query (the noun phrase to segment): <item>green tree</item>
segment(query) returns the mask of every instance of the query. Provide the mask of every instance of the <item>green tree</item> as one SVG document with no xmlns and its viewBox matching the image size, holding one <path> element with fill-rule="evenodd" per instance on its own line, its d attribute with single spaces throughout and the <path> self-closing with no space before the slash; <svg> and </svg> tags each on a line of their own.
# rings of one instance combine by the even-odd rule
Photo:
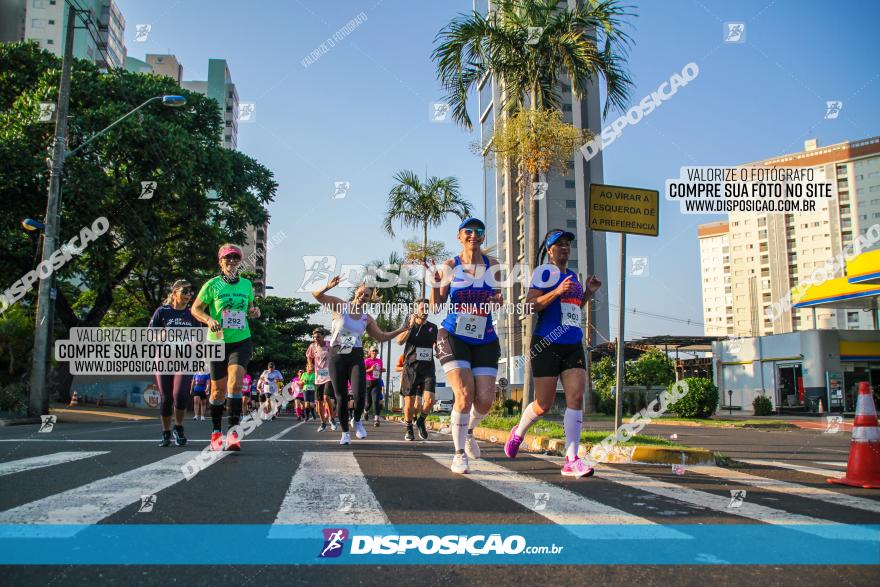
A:
<svg viewBox="0 0 880 587">
<path fill-rule="evenodd" d="M 641 385 L 657 387 L 666 387 L 675 381 L 675 370 L 673 362 L 664 352 L 659 349 L 652 347 L 641 355 L 636 361 L 632 363 L 630 370 L 633 383 L 637 385 Z"/>
<path fill-rule="evenodd" d="M 443 223 L 451 213 L 463 220 L 471 214 L 471 205 L 461 196 L 458 179 L 452 177 L 440 178 L 435 176 L 429 177 L 424 184 L 414 172 L 405 170 L 399 172 L 394 176 L 395 184 L 389 192 L 387 209 L 383 223 L 383 227 L 389 235 L 394 236 L 394 224 L 398 223 L 406 228 L 422 228 L 422 263 L 426 262 L 429 250 L 428 227 L 436 227 Z M 425 280 L 421 279 L 421 298 L 425 297 Z"/>
<path fill-rule="evenodd" d="M 222 108 L 213 99 L 181 89 L 171 78 L 113 70 L 103 75 L 90 61 L 74 60 L 71 86 L 69 150 L 152 97 L 176 93 L 187 97 L 187 106 L 171 110 L 152 103 L 65 162 L 61 211 L 61 242 L 66 242 L 101 215 L 107 218 L 111 229 L 55 273 L 58 294 L 55 302 L 56 336 L 64 337 L 70 327 L 100 325 L 109 314 L 111 320 L 137 322 L 154 311 L 174 279 L 185 278 L 198 285 L 216 272 L 216 248 L 222 241 L 243 241 L 248 224 L 261 224 L 268 217 L 264 207 L 273 199 L 277 186 L 270 171 L 248 156 L 221 146 Z M 52 141 L 53 125 L 38 122 L 39 102 L 56 102 L 61 60 L 31 43 L 0 44 L 0 193 L 6 213 L 0 219 L 0 234 L 12 254 L 0 256 L 0 271 L 14 280 L 33 268 L 33 246 L 18 226 L 23 217 L 44 218 L 47 187 L 46 150 Z M 50 373 L 50 393 L 66 399 L 71 379 L 64 361 Z M 154 197 L 140 200 L 141 181 L 157 181 Z M 138 303 L 137 310 L 114 306 L 117 298 L 124 303 Z M 32 306 L 35 288 L 20 303 Z"/>
<path fill-rule="evenodd" d="M 27 371 L 30 363 L 33 344 L 34 316 L 25 312 L 21 306 L 13 306 L 0 317 L 0 383 L 12 381 Z"/>
<path fill-rule="evenodd" d="M 453 119 L 470 130 L 473 126 L 468 112 L 468 98 L 488 74 L 501 84 L 506 97 L 504 108 L 507 112 L 558 108 L 560 101 L 557 89 L 563 75 L 570 80 L 573 95 L 578 98 L 585 96 L 591 81 L 600 77 L 605 81 L 606 98 L 605 113 L 613 106 L 621 109 L 627 104 L 632 83 L 623 63 L 629 39 L 621 20 L 630 14 L 617 0 L 578 3 L 572 8 L 563 0 L 500 0 L 495 10 L 485 17 L 476 11 L 456 18 L 439 32 L 433 58 L 437 65 L 437 76 L 446 91 Z M 538 251 L 537 199 L 530 197 L 527 237 L 530 252 Z M 529 348 L 534 319 L 530 315 L 523 343 L 525 350 Z M 525 401 L 531 401 L 530 366 L 526 363 Z M 525 180 L 529 186 L 539 181 L 540 176 L 535 172 Z"/>
</svg>

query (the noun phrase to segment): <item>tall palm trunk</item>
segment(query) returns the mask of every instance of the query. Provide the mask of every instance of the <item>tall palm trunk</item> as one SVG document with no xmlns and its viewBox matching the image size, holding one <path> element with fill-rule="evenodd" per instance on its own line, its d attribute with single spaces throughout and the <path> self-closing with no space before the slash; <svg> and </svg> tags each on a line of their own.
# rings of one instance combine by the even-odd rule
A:
<svg viewBox="0 0 880 587">
<path fill-rule="evenodd" d="M 528 197 L 528 205 L 529 215 L 526 239 L 527 244 L 526 251 L 526 264 L 533 270 L 531 258 L 535 258 L 538 248 L 538 203 L 533 193 L 533 184 L 539 180 L 538 172 L 536 171 L 529 176 L 524 192 L 524 197 Z M 534 394 L 530 356 L 532 337 L 534 326 L 534 313 L 529 313 L 526 318 L 526 331 L 522 338 L 523 344 L 524 372 L 522 410 L 534 400 Z M 533 111 L 537 110 L 537 89 L 534 84 L 531 91 L 529 110 Z M 528 291 L 528 286 L 526 286 L 526 296 Z"/>
<path fill-rule="evenodd" d="M 421 286 L 421 292 L 420 299 L 425 299 L 426 295 L 426 291 L 427 269 L 425 269 L 427 258 L 427 246 L 428 242 L 427 229 L 428 227 L 427 222 L 423 224 L 423 245 L 422 266 L 424 270 L 422 275 Z"/>
</svg>

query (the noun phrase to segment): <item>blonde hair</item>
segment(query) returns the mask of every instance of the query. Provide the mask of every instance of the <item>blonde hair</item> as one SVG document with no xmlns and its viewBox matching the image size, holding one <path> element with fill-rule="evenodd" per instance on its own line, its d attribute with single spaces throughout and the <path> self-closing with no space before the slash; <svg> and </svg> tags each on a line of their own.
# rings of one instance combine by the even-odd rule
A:
<svg viewBox="0 0 880 587">
<path fill-rule="evenodd" d="M 163 302 L 164 305 L 169 305 L 172 303 L 174 292 L 188 287 L 191 288 L 191 284 L 186 280 L 180 279 L 175 281 L 172 285 L 170 290 L 168 294 L 165 298 Z"/>
</svg>

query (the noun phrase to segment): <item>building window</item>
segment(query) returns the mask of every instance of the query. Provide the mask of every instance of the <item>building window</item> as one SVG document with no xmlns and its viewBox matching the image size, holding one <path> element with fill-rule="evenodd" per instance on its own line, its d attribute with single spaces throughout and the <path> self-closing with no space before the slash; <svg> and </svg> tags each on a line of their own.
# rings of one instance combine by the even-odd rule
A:
<svg viewBox="0 0 880 587">
<path fill-rule="evenodd" d="M 31 24 L 32 28 L 36 29 L 40 29 L 45 28 L 46 23 L 45 20 L 41 19 L 32 19 Z"/>
<path fill-rule="evenodd" d="M 567 103 L 562 105 L 562 111 L 565 112 L 572 112 L 572 105 Z"/>
<path fill-rule="evenodd" d="M 568 189 L 575 189 L 575 180 L 565 180 L 565 187 Z"/>
<path fill-rule="evenodd" d="M 566 200 L 566 208 L 569 209 L 575 209 L 576 207 L 576 200 Z"/>
<path fill-rule="evenodd" d="M 47 0 L 33 0 L 32 4 L 33 8 L 40 9 L 45 9 L 47 6 Z M 54 2 L 51 3 L 54 4 Z"/>
<path fill-rule="evenodd" d="M 576 228 L 577 226 L 577 221 L 574 219 L 567 219 L 566 224 L 567 228 Z"/>
<path fill-rule="evenodd" d="M 54 40 L 52 39 L 47 39 L 46 43 L 48 44 L 46 45 L 54 45 Z"/>
<path fill-rule="evenodd" d="M 568 267 L 573 270 L 577 270 L 578 268 L 578 264 L 577 260 L 569 260 L 568 263 Z"/>
</svg>

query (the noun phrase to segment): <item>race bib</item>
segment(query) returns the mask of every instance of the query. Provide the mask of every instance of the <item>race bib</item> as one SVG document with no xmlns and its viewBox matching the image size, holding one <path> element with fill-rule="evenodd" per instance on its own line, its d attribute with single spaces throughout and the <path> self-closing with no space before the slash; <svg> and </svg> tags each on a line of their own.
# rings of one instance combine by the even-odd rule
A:
<svg viewBox="0 0 880 587">
<path fill-rule="evenodd" d="M 321 369 L 318 369 L 317 373 L 319 377 L 324 378 L 328 378 L 329 376 L 329 368 L 325 368 Z"/>
<path fill-rule="evenodd" d="M 416 361 L 431 361 L 433 357 L 432 356 L 432 349 L 430 348 L 416 347 Z"/>
<path fill-rule="evenodd" d="M 562 326 L 573 327 L 580 327 L 581 321 L 581 309 L 577 304 L 567 303 L 561 303 L 561 322 Z"/>
<path fill-rule="evenodd" d="M 240 330 L 245 328 L 247 323 L 246 321 L 245 312 L 239 311 L 223 310 L 222 315 L 222 328 L 227 329 Z"/>
<path fill-rule="evenodd" d="M 459 335 L 483 340 L 487 323 L 487 317 L 483 316 L 478 316 L 471 314 L 459 314 L 457 318 L 455 333 Z"/>
</svg>

